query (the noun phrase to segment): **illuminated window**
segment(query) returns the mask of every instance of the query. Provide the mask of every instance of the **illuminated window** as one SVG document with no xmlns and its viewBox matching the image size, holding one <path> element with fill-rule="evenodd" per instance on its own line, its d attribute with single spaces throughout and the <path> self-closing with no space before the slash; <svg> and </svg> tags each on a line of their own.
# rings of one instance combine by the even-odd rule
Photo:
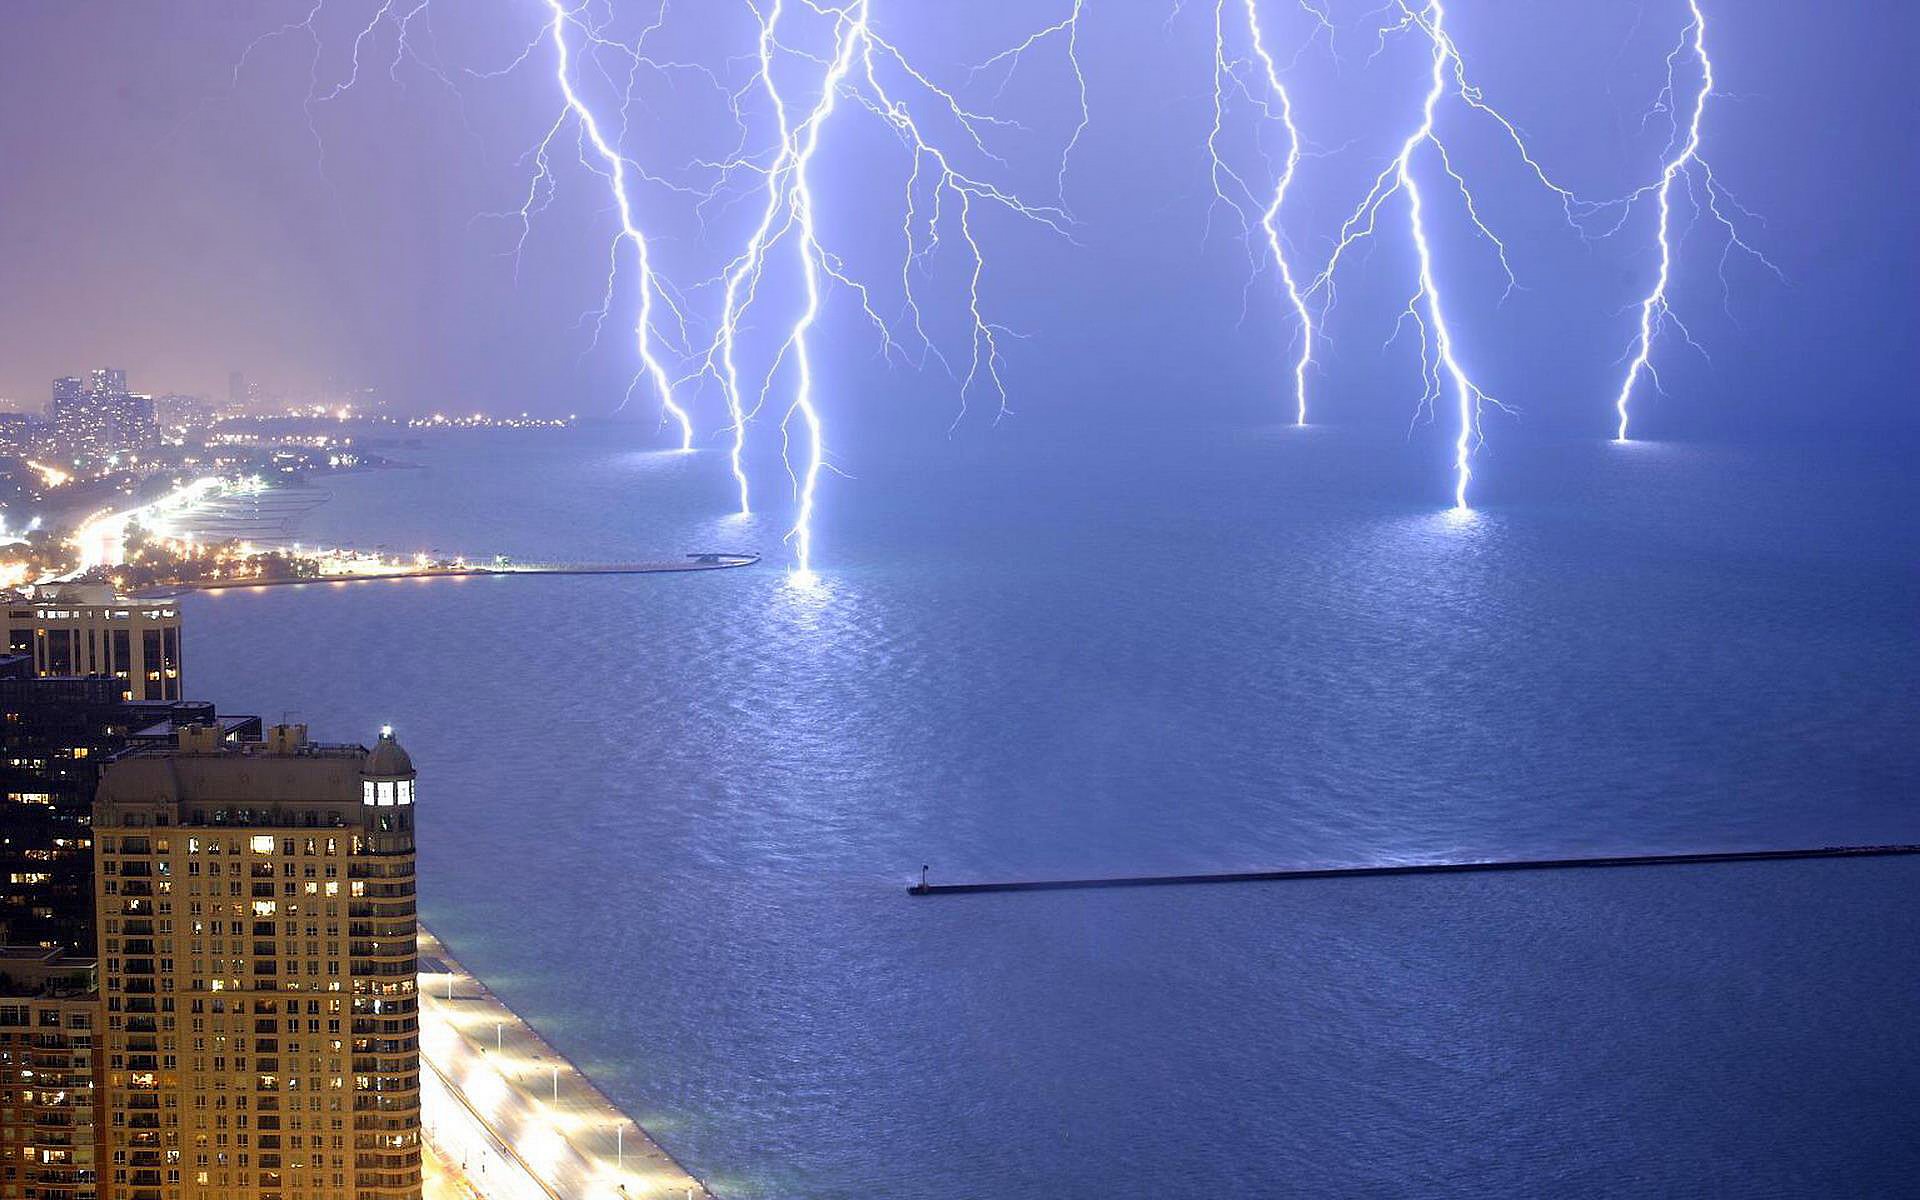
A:
<svg viewBox="0 0 1920 1200">
<path fill-rule="evenodd" d="M 270 855 L 275 851 L 275 838 L 270 835 L 253 836 L 250 840 L 251 849 L 254 853 Z"/>
</svg>

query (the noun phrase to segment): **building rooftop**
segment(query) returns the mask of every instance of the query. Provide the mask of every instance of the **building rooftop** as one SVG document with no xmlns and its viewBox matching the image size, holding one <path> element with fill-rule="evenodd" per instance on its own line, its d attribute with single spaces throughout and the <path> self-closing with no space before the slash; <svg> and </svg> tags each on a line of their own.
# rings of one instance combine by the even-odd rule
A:
<svg viewBox="0 0 1920 1200">
<path fill-rule="evenodd" d="M 384 777 L 411 777 L 415 771 L 409 755 L 396 741 L 390 726 L 383 728 L 375 747 L 369 755 L 365 772 L 370 775 Z"/>
<path fill-rule="evenodd" d="M 195 804 L 250 806 L 328 801 L 362 803 L 362 781 L 368 777 L 412 776 L 411 760 L 387 730 L 372 751 L 356 743 L 314 743 L 306 738 L 306 725 L 272 725 L 264 741 L 230 740 L 219 725 L 181 726 L 173 739 L 136 744 L 116 755 L 102 775 L 97 804 L 189 801 Z"/>
<path fill-rule="evenodd" d="M 39 608 L 56 605 L 73 608 L 134 607 L 146 609 L 172 605 L 178 595 L 154 596 L 138 596 L 118 595 L 110 585 L 61 583 L 31 585 L 0 593 L 0 602 L 14 606 L 29 605 Z"/>
<path fill-rule="evenodd" d="M 0 946 L 0 998 L 59 998 L 85 995 L 95 990 L 96 959 L 89 957 L 69 957 L 64 949 L 35 946 Z"/>
</svg>

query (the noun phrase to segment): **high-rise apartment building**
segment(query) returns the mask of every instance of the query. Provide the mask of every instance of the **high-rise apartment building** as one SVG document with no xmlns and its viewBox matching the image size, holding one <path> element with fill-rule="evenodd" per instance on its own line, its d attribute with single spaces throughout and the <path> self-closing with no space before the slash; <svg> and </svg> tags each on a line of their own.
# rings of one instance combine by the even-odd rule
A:
<svg viewBox="0 0 1920 1200">
<path fill-rule="evenodd" d="M 97 1040 L 101 1013 L 93 958 L 69 958 L 62 950 L 0 946 L 0 1200 L 97 1200 L 96 1155 L 98 1133 L 105 1125 L 98 1086 L 100 1045 Z"/>
<path fill-rule="evenodd" d="M 414 1200 L 421 1195 L 419 1062 L 413 824 L 415 773 L 405 750 L 385 731 L 374 747 L 309 743 L 304 726 L 274 726 L 260 744 L 227 742 L 214 730 L 182 729 L 173 746 L 130 749 L 104 771 L 94 810 L 105 1061 L 102 1080 L 109 1125 L 99 1155 L 101 1200 Z"/>
<path fill-rule="evenodd" d="M 107 675 L 121 680 L 123 697 L 130 700 L 176 700 L 182 697 L 181 625 L 178 607 L 174 600 L 121 597 L 104 585 L 65 585 L 46 593 L 0 597 L 0 613 L 4 613 L 6 652 L 32 655 L 38 676 Z"/>
</svg>

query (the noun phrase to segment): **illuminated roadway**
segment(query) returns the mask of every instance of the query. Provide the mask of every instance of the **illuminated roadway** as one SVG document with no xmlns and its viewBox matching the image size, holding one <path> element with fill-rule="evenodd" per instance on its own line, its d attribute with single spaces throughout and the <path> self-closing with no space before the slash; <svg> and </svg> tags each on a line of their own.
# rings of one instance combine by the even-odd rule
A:
<svg viewBox="0 0 1920 1200">
<path fill-rule="evenodd" d="M 479 1196 L 489 1200 L 714 1200 L 706 1187 L 687 1173 L 517 1016 L 454 962 L 424 928 L 420 936 L 422 1103 L 426 1133 L 442 1169 L 434 1195 L 450 1200 Z"/>
</svg>

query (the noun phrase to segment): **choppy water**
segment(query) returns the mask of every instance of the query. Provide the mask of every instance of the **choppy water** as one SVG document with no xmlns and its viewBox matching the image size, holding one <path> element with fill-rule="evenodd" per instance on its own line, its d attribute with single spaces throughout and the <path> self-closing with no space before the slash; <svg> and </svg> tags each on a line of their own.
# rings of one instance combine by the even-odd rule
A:
<svg viewBox="0 0 1920 1200">
<path fill-rule="evenodd" d="M 1920 860 L 911 900 L 901 890 L 925 860 L 939 878 L 1920 840 L 1920 498 L 1901 447 L 1780 452 L 1676 446 L 1538 445 L 1490 462 L 1472 520 L 1435 514 L 1436 478 L 1389 438 L 1277 431 L 1207 434 L 1085 453 L 1036 435 L 932 446 L 827 485 L 822 591 L 794 591 L 774 566 L 693 576 L 408 582 L 211 594 L 188 604 L 191 691 L 351 738 L 391 719 L 421 766 L 423 909 L 449 943 L 693 1167 L 733 1197 L 895 1198 L 1414 1195 L 1897 1195 L 1920 1173 L 1913 1118 L 1920 1092 Z M 777 528 L 727 523 L 724 466 L 582 433 L 459 436 L 417 454 L 428 467 L 335 481 L 303 538 L 537 558 L 627 559 L 747 544 L 779 555 Z"/>
</svg>

